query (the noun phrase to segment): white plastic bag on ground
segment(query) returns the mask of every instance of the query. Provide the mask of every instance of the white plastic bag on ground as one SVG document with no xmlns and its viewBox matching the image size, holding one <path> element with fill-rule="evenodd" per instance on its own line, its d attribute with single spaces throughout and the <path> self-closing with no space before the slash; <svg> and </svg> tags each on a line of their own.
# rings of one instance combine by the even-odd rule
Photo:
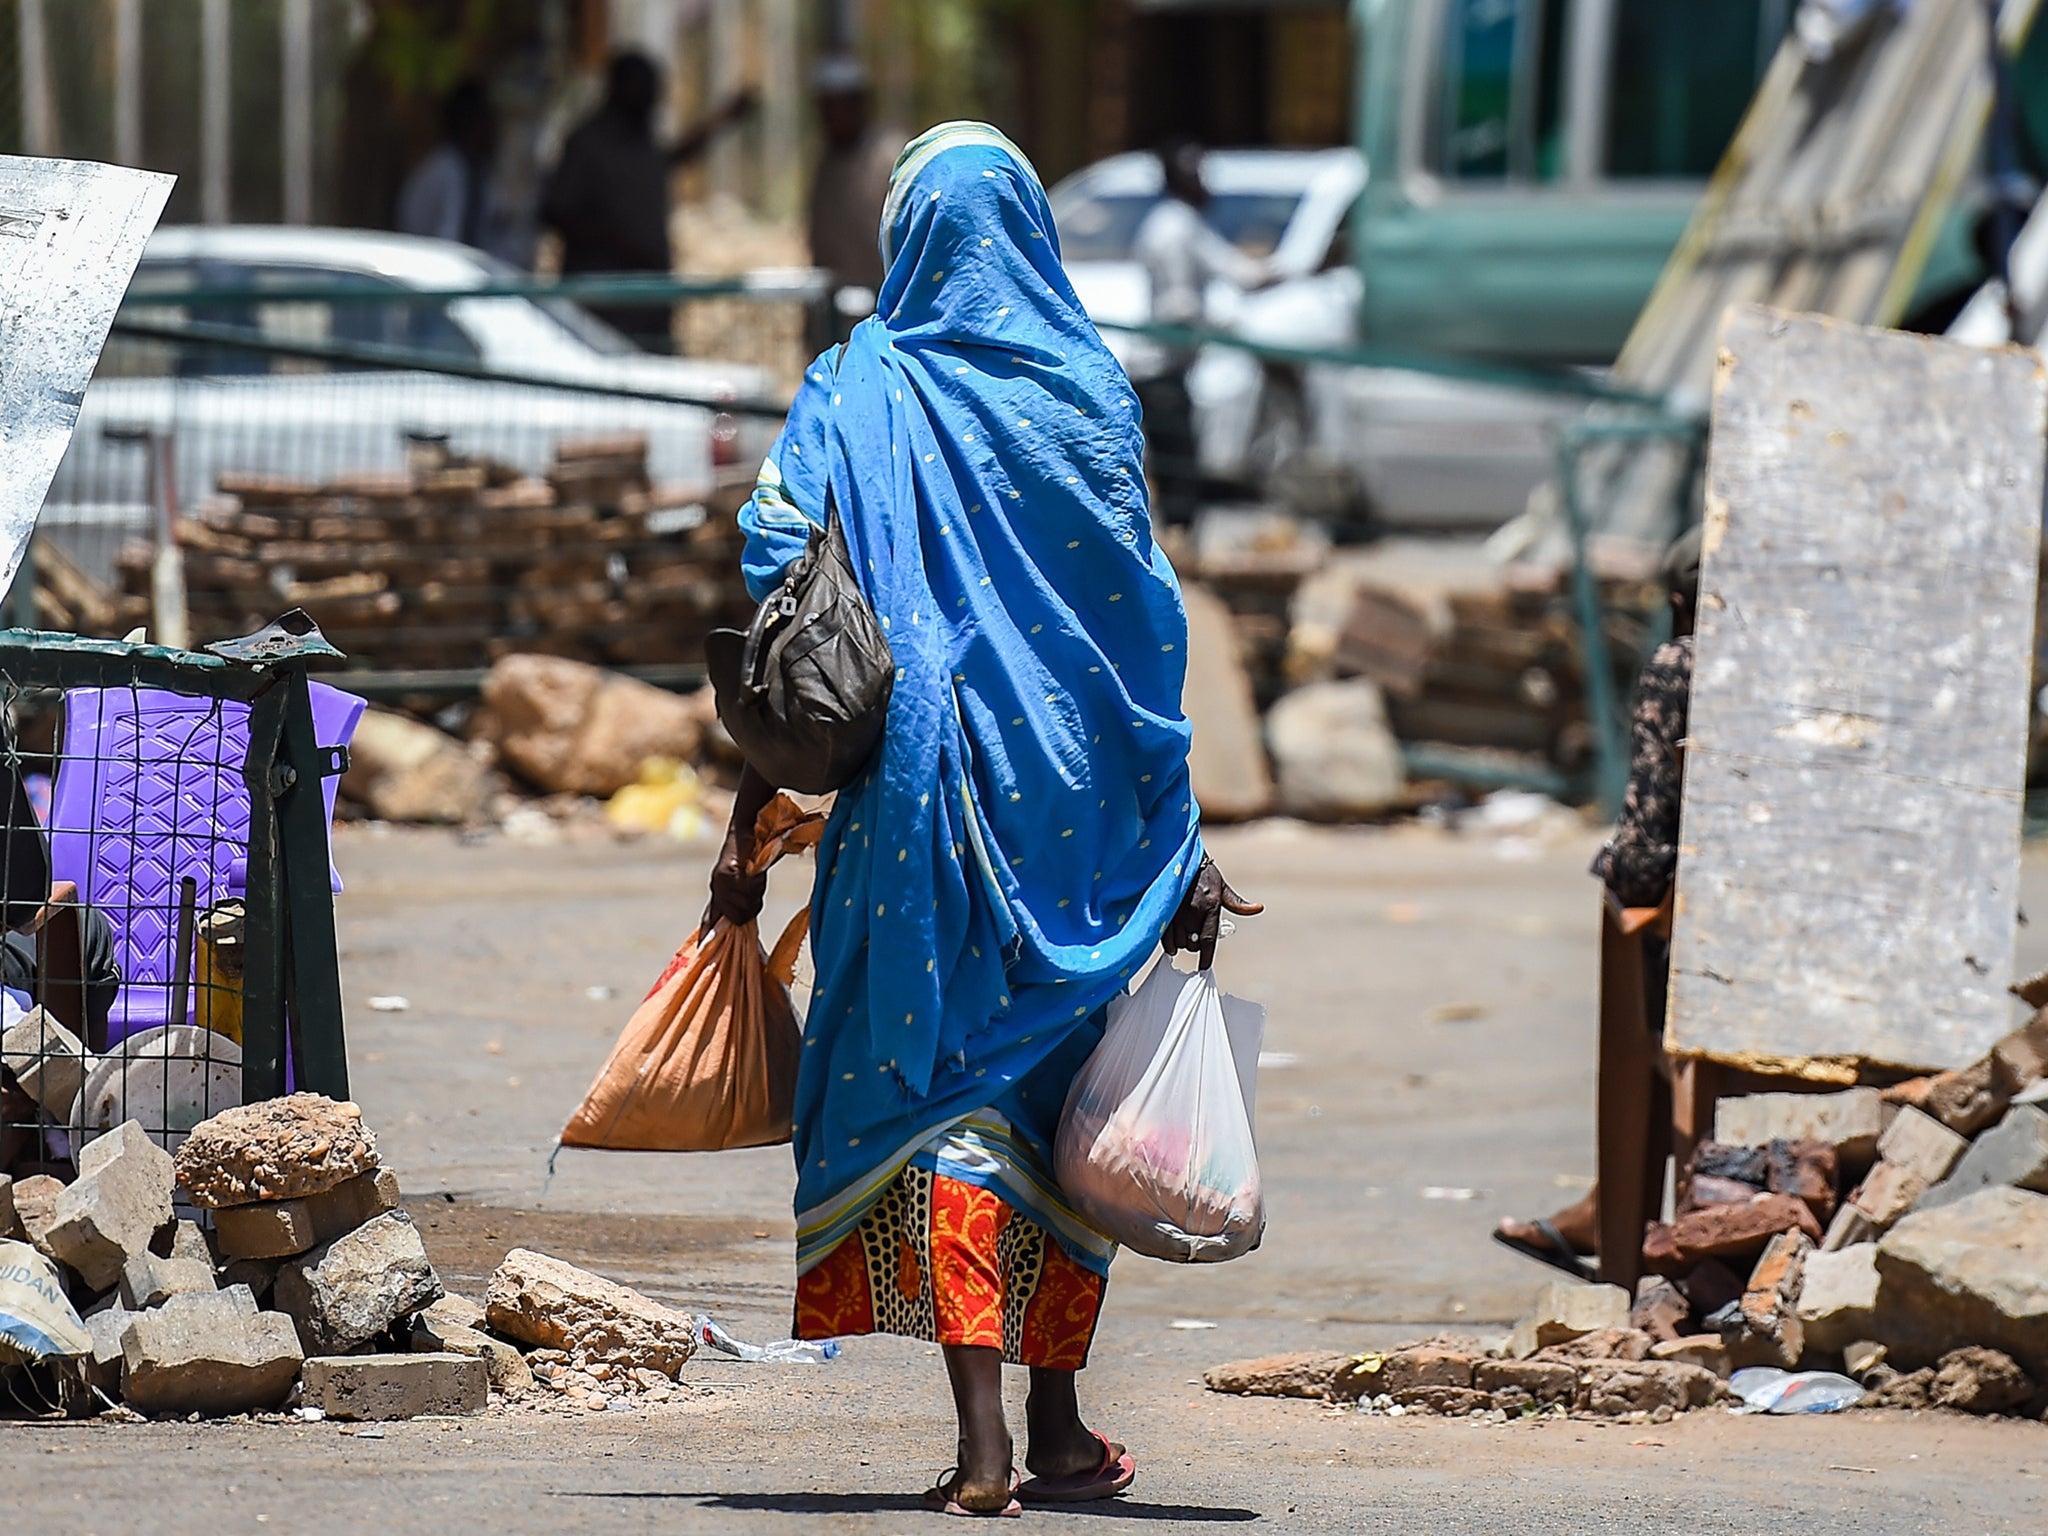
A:
<svg viewBox="0 0 2048 1536">
<path fill-rule="evenodd" d="M 1188 975 L 1162 959 L 1136 991 L 1111 1002 L 1105 1036 L 1073 1083 L 1056 1138 L 1055 1163 L 1060 1186 L 1079 1212 L 1102 1233 L 1142 1254 L 1178 1262 L 1220 1262 L 1256 1248 L 1265 1225 L 1253 1129 L 1253 1090 L 1266 1010 L 1221 993 L 1211 971 Z"/>
<path fill-rule="evenodd" d="M 59 1275 L 48 1259 L 29 1245 L 14 1241 L 0 1241 L 0 1364 L 34 1363 L 56 1357 L 77 1356 L 91 1352 L 91 1337 L 65 1295 Z"/>
</svg>

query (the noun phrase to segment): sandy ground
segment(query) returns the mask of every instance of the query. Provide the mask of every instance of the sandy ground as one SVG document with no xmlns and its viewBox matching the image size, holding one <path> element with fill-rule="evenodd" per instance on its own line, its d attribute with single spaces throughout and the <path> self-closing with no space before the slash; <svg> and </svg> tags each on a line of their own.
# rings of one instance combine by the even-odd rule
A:
<svg viewBox="0 0 2048 1536">
<path fill-rule="evenodd" d="M 1236 884 L 1271 904 L 1226 947 L 1225 983 L 1271 1007 L 1258 1115 L 1272 1226 L 1260 1253 L 1215 1269 L 1120 1260 L 1083 1398 L 1099 1423 L 1130 1442 L 1142 1469 L 1130 1498 L 1092 1511 L 1026 1516 L 1032 1526 L 1166 1531 L 1246 1524 L 1287 1531 L 2035 1532 L 2048 1527 L 2048 1427 L 1930 1415 L 1765 1421 L 1707 1411 L 1661 1427 L 1385 1420 L 1308 1404 L 1218 1398 L 1196 1384 L 1205 1365 L 1275 1349 L 1382 1345 L 1433 1330 L 1498 1331 L 1527 1304 L 1545 1273 L 1486 1241 L 1494 1215 L 1553 1207 L 1583 1188 L 1590 1170 L 1595 936 L 1590 832 L 1562 827 L 1546 838 L 1461 836 L 1419 827 L 1334 833 L 1275 823 L 1221 835 L 1215 849 Z M 531 846 L 355 828 L 339 836 L 340 921 L 355 1089 L 450 1285 L 470 1293 L 509 1246 L 540 1246 L 717 1317 L 744 1338 L 786 1333 L 792 1277 L 787 1149 L 692 1157 L 565 1152 L 547 1180 L 552 1142 L 636 1000 L 700 908 L 706 853 L 653 844 Z M 814 1369 L 695 1362 L 687 1403 L 579 1419 L 520 1412 L 379 1428 L 274 1423 L 0 1426 L 0 1531 L 222 1533 L 271 1529 L 400 1532 L 769 1531 L 799 1523 L 867 1533 L 931 1526 L 914 1494 L 950 1462 L 950 1424 L 936 1352 L 912 1340 L 853 1340 L 840 1360 Z M 771 918 L 804 899 L 807 867 L 779 878 Z M 2034 909 L 2048 908 L 2048 858 L 2029 857 Z M 2048 956 L 2040 928 L 2022 930 L 2026 959 Z M 370 997 L 407 997 L 405 1012 L 372 1012 Z"/>
</svg>

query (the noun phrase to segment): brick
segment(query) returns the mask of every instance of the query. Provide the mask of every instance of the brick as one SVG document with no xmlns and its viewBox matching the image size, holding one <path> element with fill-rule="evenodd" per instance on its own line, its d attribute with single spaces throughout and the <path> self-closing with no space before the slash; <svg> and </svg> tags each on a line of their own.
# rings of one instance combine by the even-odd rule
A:
<svg viewBox="0 0 2048 1536">
<path fill-rule="evenodd" d="M 273 1260 L 230 1259 L 221 1268 L 218 1275 L 218 1288 L 225 1289 L 235 1285 L 247 1286 L 260 1303 L 267 1305 L 273 1289 L 280 1263 Z"/>
<path fill-rule="evenodd" d="M 25 1093 L 61 1123 L 69 1123 L 71 1112 L 91 1062 L 91 1055 L 77 1037 L 39 1006 L 31 1009 L 0 1036 L 0 1063 L 13 1073 Z"/>
<path fill-rule="evenodd" d="M 1653 1343 L 1677 1339 L 1686 1332 L 1692 1313 L 1691 1304 L 1677 1287 L 1664 1277 L 1647 1275 L 1640 1283 L 1630 1315 L 1630 1326 L 1649 1336 Z"/>
<path fill-rule="evenodd" d="M 1493 1396 L 1469 1387 L 1441 1386 L 1421 1386 L 1403 1389 L 1393 1394 L 1395 1402 L 1404 1407 L 1449 1416 L 1463 1416 L 1488 1410 L 1494 1406 Z"/>
<path fill-rule="evenodd" d="M 177 1179 L 196 1205 L 209 1209 L 265 1201 L 289 1200 L 323 1192 L 378 1166 L 375 1140 L 354 1103 L 339 1103 L 313 1093 L 295 1093 L 284 1098 L 231 1108 L 199 1124 L 177 1151 Z"/>
<path fill-rule="evenodd" d="M 631 1289 L 533 1250 L 517 1248 L 510 1251 L 488 1282 L 485 1304 L 490 1328 L 500 1335 L 531 1346 L 561 1349 L 579 1360 L 653 1369 L 673 1377 L 695 1352 L 695 1318 L 656 1303 Z"/>
<path fill-rule="evenodd" d="M 1834 1252 L 1856 1244 L 1872 1242 L 1880 1235 L 1878 1228 L 1868 1215 L 1858 1208 L 1852 1201 L 1845 1202 L 1839 1207 L 1820 1245 L 1823 1252 Z"/>
<path fill-rule="evenodd" d="M 1784 1231 L 1799 1230 L 1818 1242 L 1823 1232 L 1809 1207 L 1800 1200 L 1781 1194 L 1760 1195 L 1746 1206 L 1723 1205 L 1686 1213 L 1671 1223 L 1651 1226 L 1645 1240 L 1644 1263 L 1653 1272 L 1671 1275 L 1684 1274 L 1708 1258 L 1747 1262 L 1758 1255 L 1771 1238 Z"/>
<path fill-rule="evenodd" d="M 1709 1370 L 1718 1377 L 1726 1379 L 1732 1368 L 1727 1347 L 1717 1334 L 1696 1334 L 1657 1344 L 1653 1348 L 1651 1358 L 1658 1361 L 1690 1365 Z"/>
<path fill-rule="evenodd" d="M 152 1413 L 234 1414 L 273 1407 L 282 1401 L 297 1378 L 303 1354 L 290 1319 L 276 1313 L 259 1312 L 248 1289 L 236 1286 L 232 1290 L 174 1296 L 158 1308 L 133 1315 L 123 1334 L 123 1395 L 130 1406 Z"/>
<path fill-rule="evenodd" d="M 1338 1351 L 1305 1351 L 1268 1356 L 1234 1362 L 1209 1369 L 1204 1374 L 1204 1384 L 1214 1392 L 1242 1395 L 1312 1399 L 1327 1399 L 1332 1381 L 1354 1358 Z M 430 1327 L 437 1332 L 451 1325 L 431 1320 L 431 1313 L 423 1315 L 415 1327 L 415 1338 L 420 1338 L 422 1329 Z"/>
<path fill-rule="evenodd" d="M 1809 1349 L 1825 1353 L 1841 1353 L 1858 1340 L 1873 1336 L 1879 1292 L 1876 1243 L 1864 1242 L 1832 1252 L 1817 1252 L 1807 1257 L 1797 1308 Z"/>
<path fill-rule="evenodd" d="M 507 1396 L 523 1396 L 533 1388 L 533 1374 L 516 1346 L 491 1337 L 478 1329 L 435 1318 L 431 1308 L 414 1319 L 410 1333 L 410 1345 L 415 1352 L 460 1354 L 484 1361 L 491 1388 Z M 1329 1396 L 1327 1379 L 1322 1391 L 1278 1394 L 1293 1396 Z M 1337 1356 L 1338 1366 L 1332 1368 L 1332 1377 L 1351 1357 Z"/>
<path fill-rule="evenodd" d="M 1582 1370 L 1574 1411 L 1597 1417 L 1624 1417 L 1639 1413 L 1660 1419 L 1713 1403 L 1722 1387 L 1714 1373 L 1701 1367 L 1677 1362 L 1652 1360 L 1639 1362 L 1619 1361 L 1589 1362 Z"/>
<path fill-rule="evenodd" d="M 1991 1057 L 1986 1057 L 1968 1067 L 1936 1075 L 1921 1105 L 1924 1111 L 1958 1134 L 1970 1137 L 1991 1124 L 2004 1112 L 2011 1095 Z"/>
<path fill-rule="evenodd" d="M 1766 1147 L 1766 1189 L 1771 1192 L 1790 1195 L 1805 1202 L 1820 1222 L 1825 1223 L 1834 1212 L 1837 1195 L 1838 1159 L 1834 1146 L 1826 1142 L 1810 1140 L 1794 1141 L 1776 1140 Z"/>
<path fill-rule="evenodd" d="M 176 1222 L 168 1245 L 159 1238 L 156 1244 L 167 1249 L 161 1254 L 153 1249 L 129 1255 L 123 1265 L 119 1281 L 120 1305 L 133 1312 L 160 1305 L 173 1295 L 216 1290 L 216 1284 L 211 1253 L 201 1230 L 191 1221 Z"/>
<path fill-rule="evenodd" d="M 489 1380 L 483 1359 L 454 1353 L 414 1353 L 312 1357 L 305 1360 L 301 1378 L 304 1403 L 321 1409 L 332 1419 L 367 1421 L 397 1420 L 426 1415 L 468 1415 L 482 1412 L 488 1406 Z"/>
<path fill-rule="evenodd" d="M 406 1212 L 388 1211 L 363 1226 L 281 1265 L 273 1293 L 273 1304 L 292 1318 L 307 1349 L 329 1354 L 345 1351 L 369 1340 L 438 1300 L 445 1290 L 427 1257 L 419 1234 Z"/>
<path fill-rule="evenodd" d="M 1577 1284 L 1567 1280 L 1547 1283 L 1538 1294 L 1533 1311 L 1516 1325 L 1507 1348 L 1509 1356 L 1524 1360 L 1545 1347 L 1566 1342 L 1602 1329 L 1626 1327 L 1631 1303 L 1628 1292 L 1618 1286 Z"/>
<path fill-rule="evenodd" d="M 0 1240 L 17 1237 L 17 1219 L 12 1177 L 0 1173 Z"/>
<path fill-rule="evenodd" d="M 2040 1009 L 2021 1028 L 2011 1033 L 1994 1046 L 1990 1055 L 2004 1085 L 2014 1093 L 2048 1076 L 2048 1009 Z"/>
<path fill-rule="evenodd" d="M 15 1219 L 26 1240 L 50 1258 L 45 1243 L 48 1230 L 55 1220 L 57 1203 L 65 1187 L 61 1181 L 48 1175 L 32 1175 L 13 1183 L 13 1195 Z"/>
<path fill-rule="evenodd" d="M 1764 1146 L 1775 1140 L 1825 1142 L 1835 1147 L 1842 1162 L 1856 1164 L 1872 1159 L 1882 1127 L 1884 1106 L 1878 1089 L 1860 1086 L 1835 1093 L 1767 1093 L 1723 1098 L 1716 1107 L 1714 1140 L 1740 1146 Z"/>
<path fill-rule="evenodd" d="M 1927 1193 L 1929 1186 L 1910 1170 L 1898 1164 L 1879 1161 L 1851 1197 L 1851 1202 L 1865 1215 L 1876 1232 L 1881 1233 L 1891 1227 Z"/>
<path fill-rule="evenodd" d="M 1430 1387 L 1470 1388 L 1473 1384 L 1474 1363 L 1472 1356 L 1455 1351 L 1431 1348 L 1415 1348 L 1394 1351 L 1387 1354 L 1381 1376 L 1382 1390 L 1395 1394 L 1398 1401 L 1402 1392 L 1411 1389 Z"/>
<path fill-rule="evenodd" d="M 1768 1171 L 1766 1150 L 1763 1146 L 1735 1145 L 1712 1140 L 1699 1142 L 1690 1160 L 1689 1170 L 1694 1178 L 1708 1177 L 1743 1184 L 1752 1194 L 1763 1191 Z"/>
<path fill-rule="evenodd" d="M 328 1190 L 305 1197 L 318 1242 L 328 1242 L 367 1223 L 388 1210 L 396 1209 L 402 1201 L 397 1176 L 393 1170 L 380 1167 L 351 1178 Z"/>
<path fill-rule="evenodd" d="M 1722 1328 L 1731 1366 L 1768 1365 L 1787 1370 L 1798 1363 L 1804 1348 L 1804 1326 L 1796 1307 L 1806 1260 L 1814 1250 L 1813 1240 L 1804 1232 L 1782 1232 L 1770 1241 L 1749 1280 L 1740 1303 L 1734 1325 Z"/>
<path fill-rule="evenodd" d="M 1575 1362 L 1591 1360 L 1641 1360 L 1649 1358 L 1655 1342 L 1649 1334 L 1630 1327 L 1602 1329 L 1556 1345 L 1546 1347 L 1534 1358 Z"/>
<path fill-rule="evenodd" d="M 1471 1383 L 1476 1389 L 1491 1393 L 1514 1389 L 1526 1392 L 1532 1400 L 1540 1404 L 1570 1401 L 1575 1395 L 1579 1377 L 1578 1367 L 1570 1362 L 1532 1359 L 1528 1360 L 1485 1359 L 1475 1363 Z"/>
<path fill-rule="evenodd" d="M 2014 1105 L 1999 1124 L 1976 1139 L 1944 1182 L 1921 1196 L 1920 1207 L 1931 1209 L 1948 1205 L 1984 1189 L 2001 1186 L 2048 1193 L 2048 1112 L 2036 1105 Z"/>
<path fill-rule="evenodd" d="M 1725 1204 L 1746 1204 L 1760 1192 L 1757 1187 L 1732 1179 L 1709 1174 L 1697 1174 L 1687 1183 L 1685 1209 L 1690 1210 Z"/>
<path fill-rule="evenodd" d="M 1968 1147 L 1969 1140 L 1917 1108 L 1901 1106 L 1879 1141 L 1878 1150 L 1882 1161 L 1903 1167 L 1931 1186 L 1947 1176 Z"/>
<path fill-rule="evenodd" d="M 61 1193 L 42 1246 L 57 1260 L 76 1271 L 92 1291 L 104 1291 L 117 1284 L 127 1257 L 146 1251 L 154 1234 L 172 1220 L 173 1167 L 170 1156 L 148 1138 L 137 1121 L 130 1120 L 88 1143 L 77 1156 L 81 1177 Z"/>
<path fill-rule="evenodd" d="M 248 1259 L 281 1259 L 299 1255 L 317 1245 L 311 1212 L 305 1199 L 252 1203 L 215 1209 L 214 1228 L 222 1252 L 230 1257 Z"/>
</svg>

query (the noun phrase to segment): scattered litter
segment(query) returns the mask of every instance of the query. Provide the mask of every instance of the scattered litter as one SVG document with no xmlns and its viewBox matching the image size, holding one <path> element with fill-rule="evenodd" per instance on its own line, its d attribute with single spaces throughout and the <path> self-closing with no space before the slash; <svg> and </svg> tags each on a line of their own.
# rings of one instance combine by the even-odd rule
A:
<svg viewBox="0 0 2048 1536">
<path fill-rule="evenodd" d="M 1216 1329 L 1219 1325 L 1213 1321 L 1189 1318 L 1176 1318 L 1169 1323 L 1171 1329 L 1185 1331 L 1204 1331 Z"/>
<path fill-rule="evenodd" d="M 1476 1021 L 1485 1017 L 1488 1011 L 1485 1005 L 1471 1002 L 1454 1002 L 1439 1005 L 1430 1011 L 1429 1020 L 1434 1023 L 1452 1023 Z"/>
<path fill-rule="evenodd" d="M 1879 1469 L 1845 1464 L 1829 1464 L 1826 1469 L 1875 1475 Z"/>
<path fill-rule="evenodd" d="M 1729 1379 L 1729 1386 L 1743 1402 L 1732 1412 L 1786 1415 L 1835 1412 L 1855 1405 L 1867 1394 L 1863 1385 L 1837 1373 L 1822 1371 L 1790 1372 L 1771 1367 L 1757 1366 L 1736 1371 Z"/>
<path fill-rule="evenodd" d="M 1282 1070 L 1298 1066 L 1302 1058 L 1297 1054 L 1290 1052 L 1260 1051 L 1257 1063 L 1260 1070 Z"/>
<path fill-rule="evenodd" d="M 1518 832 L 1533 829 L 1544 823 L 1557 808 L 1556 803 L 1544 795 L 1530 791 L 1500 790 L 1489 795 L 1478 804 L 1458 817 L 1458 830 L 1470 832 Z"/>
<path fill-rule="evenodd" d="M 615 998 L 617 994 L 616 989 L 610 986 L 600 984 L 586 987 L 584 995 L 587 1000 L 596 1001 L 606 1001 Z"/>
<path fill-rule="evenodd" d="M 315 1406 L 301 1406 L 293 1410 L 294 1416 L 301 1421 L 310 1423 L 324 1421 L 326 1417 L 325 1410 Z"/>
<path fill-rule="evenodd" d="M 638 780 L 617 790 L 607 803 L 605 815 L 613 827 L 622 832 L 645 835 L 665 835 L 676 841 L 693 842 L 708 835 L 713 825 L 705 804 L 704 787 L 693 767 L 670 759 L 650 758 L 642 766 Z"/>
<path fill-rule="evenodd" d="M 1420 1198 L 1428 1200 L 1475 1201 L 1483 1197 L 1485 1191 L 1470 1187 L 1426 1186 L 1419 1190 Z"/>
<path fill-rule="evenodd" d="M 1553 1187 L 1566 1190 L 1587 1190 L 1593 1188 L 1597 1181 L 1593 1176 L 1578 1174 L 1558 1174 L 1553 1177 Z"/>
<path fill-rule="evenodd" d="M 357 1439 L 385 1439 L 385 1432 L 382 1428 L 370 1427 L 362 1427 L 352 1430 L 343 1430 L 344 1434 L 352 1433 Z"/>
<path fill-rule="evenodd" d="M 699 1320 L 698 1335 L 701 1344 L 721 1354 L 746 1362 L 801 1364 L 819 1364 L 837 1358 L 841 1351 L 838 1342 L 783 1339 L 760 1345 L 749 1344 L 736 1338 L 707 1315 Z"/>
<path fill-rule="evenodd" d="M 410 1005 L 409 998 L 396 994 L 374 996 L 369 999 L 368 1004 L 372 1011 L 383 1013 L 393 1013 L 409 1011 Z"/>
</svg>

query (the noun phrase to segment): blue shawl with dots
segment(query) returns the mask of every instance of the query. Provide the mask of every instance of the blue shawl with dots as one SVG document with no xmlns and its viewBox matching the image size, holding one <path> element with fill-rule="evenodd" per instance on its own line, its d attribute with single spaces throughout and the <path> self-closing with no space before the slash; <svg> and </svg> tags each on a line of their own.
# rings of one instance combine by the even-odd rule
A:
<svg viewBox="0 0 2048 1536">
<path fill-rule="evenodd" d="M 881 228 L 887 274 L 875 316 L 811 366 L 744 515 L 746 579 L 757 600 L 773 589 L 822 515 L 828 475 L 851 550 L 899 667 L 884 740 L 868 770 L 841 793 L 818 855 L 812 934 L 816 978 L 795 1105 L 800 1271 L 822 1258 L 933 1133 L 993 1109 L 1041 1178 L 1001 1192 L 1048 1216 L 1050 1145 L 1068 1085 L 1100 1035 L 1099 1015 L 1156 946 L 1200 858 L 1182 695 L 1187 628 L 1176 577 L 1151 537 L 1137 406 L 1126 378 L 1084 312 L 1063 270 L 1047 198 L 1026 158 L 1000 134 L 980 124 L 946 124 L 910 144 L 897 165 Z"/>
</svg>

